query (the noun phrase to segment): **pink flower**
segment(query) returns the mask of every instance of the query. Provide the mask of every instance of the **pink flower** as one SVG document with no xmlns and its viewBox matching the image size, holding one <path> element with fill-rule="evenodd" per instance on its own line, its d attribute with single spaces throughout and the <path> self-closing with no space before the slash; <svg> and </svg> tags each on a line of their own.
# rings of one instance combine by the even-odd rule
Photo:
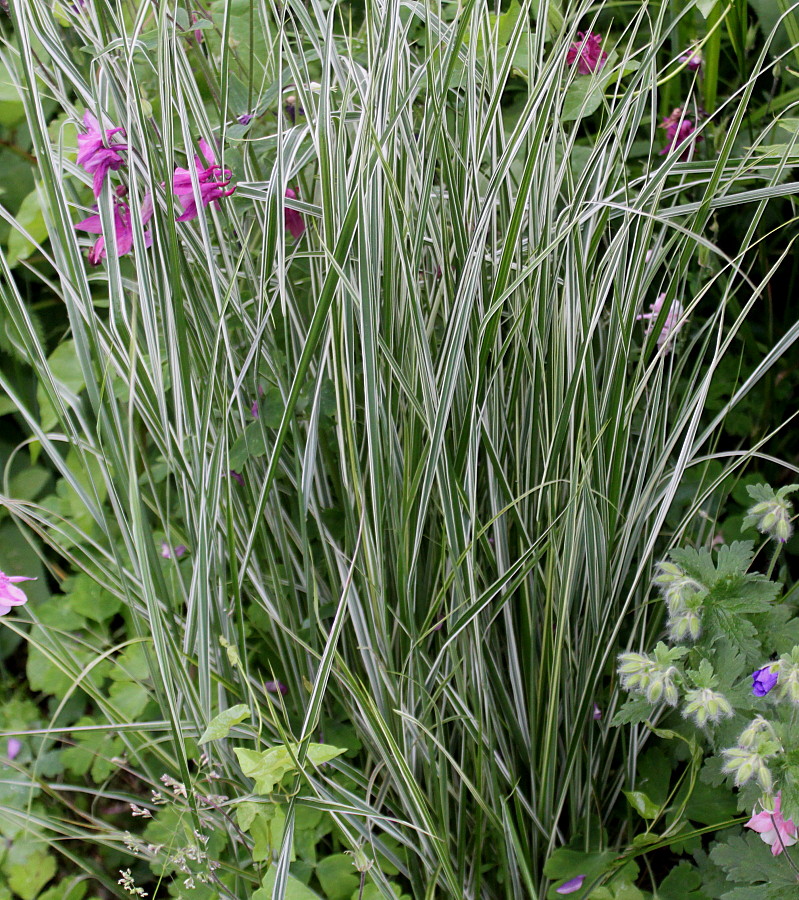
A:
<svg viewBox="0 0 799 900">
<path fill-rule="evenodd" d="M 22 749 L 22 742 L 18 739 L 13 737 L 8 739 L 7 744 L 7 749 L 6 753 L 7 757 L 10 761 L 13 761 Z"/>
<path fill-rule="evenodd" d="M 579 41 L 572 44 L 568 51 L 566 61 L 569 66 L 577 62 L 577 70 L 579 74 L 587 75 L 601 69 L 607 60 L 608 54 L 601 49 L 602 36 L 598 34 L 578 32 L 577 36 Z"/>
<path fill-rule="evenodd" d="M 113 212 L 115 252 L 118 257 L 128 254 L 133 246 L 133 231 L 129 206 L 121 200 L 116 199 Z M 102 230 L 102 222 L 99 214 L 94 214 L 73 226 L 78 230 L 100 235 L 88 255 L 89 263 L 94 266 L 99 264 L 101 260 L 107 256 L 106 242 Z M 146 225 L 152 216 L 153 210 L 152 198 L 147 194 L 142 205 L 142 226 Z M 152 243 L 152 233 L 148 231 L 144 233 L 145 246 L 149 247 Z"/>
<path fill-rule="evenodd" d="M 570 894 L 576 892 L 581 888 L 586 877 L 586 874 L 581 874 L 566 882 L 557 888 L 555 892 L 559 894 Z"/>
<path fill-rule="evenodd" d="M 185 545 L 180 544 L 171 549 L 170 545 L 165 541 L 162 541 L 161 548 L 161 556 L 166 559 L 183 557 L 188 549 Z"/>
<path fill-rule="evenodd" d="M 124 159 L 119 155 L 121 150 L 128 150 L 127 144 L 111 144 L 111 136 L 120 131 L 124 136 L 124 129 L 120 127 L 104 130 L 96 118 L 90 111 L 86 109 L 83 120 L 88 132 L 77 136 L 78 148 L 77 161 L 89 174 L 93 174 L 93 190 L 95 197 L 99 197 L 106 176 L 109 170 L 116 171 L 124 165 Z"/>
<path fill-rule="evenodd" d="M 693 135 L 696 128 L 690 119 L 684 118 L 683 108 L 675 108 L 670 115 L 663 120 L 659 127 L 665 129 L 667 142 L 666 146 L 660 151 L 658 155 L 666 155 Z M 703 137 L 698 134 L 687 145 L 680 156 L 680 161 L 689 161 L 696 148 L 696 144 L 702 141 Z"/>
<path fill-rule="evenodd" d="M 11 611 L 12 607 L 19 606 L 25 604 L 28 598 L 20 588 L 14 587 L 17 583 L 34 580 L 35 578 L 20 576 L 10 576 L 0 571 L 0 616 L 5 615 Z"/>
<path fill-rule="evenodd" d="M 201 203 L 206 206 L 213 202 L 218 202 L 220 198 L 231 195 L 235 190 L 235 186 L 226 190 L 230 182 L 231 171 L 217 164 L 212 149 L 204 139 L 200 139 L 199 144 L 200 151 L 207 165 L 204 167 L 199 155 L 195 155 L 194 159 Z M 173 175 L 173 190 L 184 209 L 183 214 L 176 221 L 188 221 L 197 217 L 198 211 L 190 169 L 177 167 Z"/>
<path fill-rule="evenodd" d="M 665 345 L 682 326 L 680 319 L 683 313 L 682 303 L 674 299 L 665 319 L 657 342 L 659 348 Z M 659 316 L 666 297 L 666 293 L 661 293 L 650 307 L 650 312 L 638 315 L 636 320 L 647 320 L 648 324 L 645 332 L 646 336 L 651 333 L 653 324 Z"/>
<path fill-rule="evenodd" d="M 753 830 L 760 834 L 762 840 L 772 847 L 772 855 L 779 856 L 785 848 L 797 843 L 797 827 L 791 819 L 785 820 L 780 811 L 781 793 L 777 792 L 775 799 L 773 812 L 767 810 L 757 813 L 753 810 L 752 818 L 743 826 Z"/>
<path fill-rule="evenodd" d="M 304 232 L 306 227 L 301 214 L 298 211 L 285 207 L 285 226 L 295 239 L 299 239 Z M 296 199 L 298 194 L 291 188 L 287 188 L 285 192 L 285 196 L 291 199 Z"/>
</svg>

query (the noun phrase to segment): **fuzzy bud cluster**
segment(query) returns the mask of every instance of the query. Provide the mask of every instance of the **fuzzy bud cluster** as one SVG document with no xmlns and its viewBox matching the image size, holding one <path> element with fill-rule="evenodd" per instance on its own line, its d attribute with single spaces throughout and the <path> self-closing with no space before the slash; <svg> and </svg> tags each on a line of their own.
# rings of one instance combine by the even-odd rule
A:
<svg viewBox="0 0 799 900">
<path fill-rule="evenodd" d="M 641 694 L 651 703 L 656 703 L 662 699 L 667 705 L 675 706 L 680 698 L 676 682 L 679 672 L 675 666 L 658 663 L 645 654 L 633 653 L 620 654 L 618 671 L 625 689 Z"/>
<path fill-rule="evenodd" d="M 733 709 L 730 703 L 722 694 L 707 688 L 686 691 L 686 704 L 683 710 L 683 717 L 692 719 L 700 727 L 705 727 L 709 722 L 715 724 L 723 719 L 733 716 Z"/>
<path fill-rule="evenodd" d="M 784 543 L 789 540 L 793 532 L 791 521 L 792 505 L 787 499 L 787 495 L 797 489 L 797 485 L 790 485 L 775 492 L 769 485 L 749 485 L 747 490 L 751 497 L 758 502 L 747 510 L 747 515 L 744 520 L 744 527 L 754 526 L 762 533 L 779 542 Z"/>
<path fill-rule="evenodd" d="M 794 647 L 790 654 L 783 655 L 778 664 L 779 680 L 775 692 L 775 698 L 779 700 L 788 699 L 794 706 L 799 706 L 799 647 Z"/>
<path fill-rule="evenodd" d="M 659 564 L 659 570 L 653 582 L 659 586 L 668 610 L 668 625 L 670 637 L 676 641 L 687 640 L 695 641 L 700 637 L 702 629 L 701 621 L 702 603 L 706 595 L 706 590 L 699 582 L 689 576 L 676 564 L 664 561 Z"/>
<path fill-rule="evenodd" d="M 775 737 L 772 727 L 763 717 L 757 716 L 739 736 L 737 746 L 721 751 L 725 761 L 722 771 L 728 774 L 734 774 L 735 785 L 739 787 L 754 779 L 767 795 L 773 791 L 774 784 L 771 771 L 768 766 L 767 761 L 777 756 L 781 748 Z"/>
</svg>

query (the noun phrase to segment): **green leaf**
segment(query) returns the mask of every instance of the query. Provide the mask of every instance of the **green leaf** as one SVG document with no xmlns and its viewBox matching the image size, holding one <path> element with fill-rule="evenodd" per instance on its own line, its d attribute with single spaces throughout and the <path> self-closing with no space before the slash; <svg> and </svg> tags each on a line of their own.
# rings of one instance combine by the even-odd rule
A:
<svg viewBox="0 0 799 900">
<path fill-rule="evenodd" d="M 359 875 L 354 869 L 352 856 L 342 853 L 329 856 L 321 860 L 316 867 L 316 874 L 328 900 L 348 900 L 354 891 L 358 889 L 360 881 Z"/>
<path fill-rule="evenodd" d="M 140 684 L 128 681 L 115 681 L 111 686 L 109 692 L 110 700 L 122 721 L 134 721 L 144 710 L 150 699 L 150 692 Z"/>
<path fill-rule="evenodd" d="M 0 61 L 0 126 L 11 127 L 25 120 L 25 108 L 16 85 L 16 79 L 12 78 L 11 74 L 5 64 Z"/>
<path fill-rule="evenodd" d="M 59 344 L 48 359 L 48 367 L 56 383 L 57 389 L 66 406 L 70 405 L 71 395 L 78 395 L 85 387 L 84 377 L 73 340 L 66 340 Z M 45 387 L 40 383 L 37 387 L 37 399 L 40 411 L 40 423 L 43 430 L 48 431 L 55 427 L 59 420 Z"/>
<path fill-rule="evenodd" d="M 12 227 L 8 240 L 7 262 L 10 268 L 14 268 L 20 261 L 27 259 L 36 248 L 36 244 L 40 244 L 49 236 L 42 207 L 42 195 L 37 187 L 24 198 L 15 218 L 17 225 L 30 235 L 31 241 L 19 228 Z"/>
<path fill-rule="evenodd" d="M 649 820 L 656 819 L 660 812 L 660 806 L 655 803 L 645 794 L 639 791 L 623 791 L 633 809 L 637 811 L 642 818 Z"/>
<path fill-rule="evenodd" d="M 62 881 L 56 886 L 47 890 L 45 893 L 39 896 L 39 900 L 83 900 L 88 888 L 88 882 L 74 879 L 70 885 L 67 881 Z"/>
<path fill-rule="evenodd" d="M 605 85 L 605 80 L 586 75 L 584 76 L 577 76 L 567 89 L 563 104 L 561 115 L 561 120 L 565 122 L 574 121 L 589 115 L 596 111 L 602 103 Z"/>
<path fill-rule="evenodd" d="M 289 874 L 284 896 L 285 900 L 321 900 L 320 895 L 313 891 L 297 879 Z M 263 880 L 261 888 L 253 894 L 251 900 L 273 900 L 276 874 L 276 868 L 272 866 Z"/>
<path fill-rule="evenodd" d="M 299 750 L 298 743 L 286 746 L 280 746 L 264 751 L 255 751 L 243 748 L 233 748 L 243 773 L 256 782 L 255 788 L 258 793 L 269 794 L 287 773 L 297 771 L 294 760 Z M 317 766 L 329 761 L 346 752 L 346 748 L 338 748 L 323 744 L 309 744 L 307 756 L 308 761 Z"/>
<path fill-rule="evenodd" d="M 7 877 L 9 885 L 14 893 L 22 900 L 33 900 L 38 896 L 42 889 L 56 874 L 57 866 L 55 859 L 47 851 L 47 844 L 43 841 L 17 839 L 11 845 L 1 868 Z"/>
<path fill-rule="evenodd" d="M 241 704 L 230 708 L 217 715 L 210 723 L 202 735 L 199 741 L 201 745 L 213 740 L 218 740 L 227 737 L 232 727 L 242 722 L 250 717 L 250 708 L 245 704 Z"/>
<path fill-rule="evenodd" d="M 624 725 L 636 724 L 640 724 L 649 719 L 653 712 L 654 706 L 646 698 L 640 697 L 634 697 L 627 700 L 624 704 L 616 713 L 610 723 L 611 726 L 616 727 Z"/>
<path fill-rule="evenodd" d="M 263 425 L 259 420 L 249 424 L 236 440 L 230 450 L 229 457 L 229 464 L 232 469 L 237 471 L 241 470 L 248 459 L 264 456 L 267 452 Z"/>
<path fill-rule="evenodd" d="M 122 600 L 104 588 L 86 574 L 79 574 L 69 582 L 68 593 L 68 602 L 72 609 L 80 615 L 95 622 L 102 623 L 113 617 L 122 607 Z"/>
</svg>

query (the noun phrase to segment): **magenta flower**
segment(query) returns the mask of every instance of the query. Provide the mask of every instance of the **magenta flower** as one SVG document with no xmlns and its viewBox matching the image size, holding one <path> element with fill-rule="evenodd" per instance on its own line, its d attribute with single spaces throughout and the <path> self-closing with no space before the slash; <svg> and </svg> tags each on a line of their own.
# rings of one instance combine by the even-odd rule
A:
<svg viewBox="0 0 799 900">
<path fill-rule="evenodd" d="M 86 109 L 83 120 L 88 132 L 77 136 L 78 148 L 77 163 L 83 167 L 86 172 L 93 175 L 93 190 L 95 197 L 99 197 L 107 174 L 111 170 L 116 171 L 124 165 L 124 160 L 120 155 L 120 151 L 129 149 L 126 144 L 111 144 L 111 136 L 119 132 L 124 135 L 124 129 L 120 127 L 104 130 L 96 118 L 90 111 Z"/>
<path fill-rule="evenodd" d="M 657 343 L 659 348 L 665 345 L 682 326 L 680 319 L 683 313 L 683 306 L 678 300 L 674 300 L 664 321 Z M 636 320 L 647 320 L 648 322 L 645 334 L 649 335 L 655 322 L 659 316 L 666 297 L 666 293 L 661 293 L 650 307 L 650 312 L 638 315 Z"/>
<path fill-rule="evenodd" d="M 296 240 L 300 238 L 304 232 L 306 227 L 301 214 L 298 211 L 285 207 L 285 226 Z M 285 196 L 291 199 L 297 199 L 297 194 L 291 187 L 285 190 Z"/>
<path fill-rule="evenodd" d="M 773 812 L 766 810 L 756 814 L 753 810 L 753 815 L 744 827 L 750 828 L 760 834 L 762 840 L 772 847 L 772 855 L 779 856 L 786 847 L 791 846 L 797 842 L 797 827 L 791 819 L 785 820 L 780 811 L 781 795 L 779 791 L 775 797 Z"/>
<path fill-rule="evenodd" d="M 577 36 L 579 40 L 571 45 L 567 53 L 566 61 L 569 66 L 577 63 L 578 74 L 586 75 L 602 69 L 609 55 L 601 49 L 602 36 L 598 34 L 578 32 Z"/>
<path fill-rule="evenodd" d="M 586 877 L 586 874 L 581 874 L 566 882 L 556 889 L 556 893 L 565 895 L 573 893 L 577 891 L 581 888 Z"/>
<path fill-rule="evenodd" d="M 700 51 L 694 48 L 691 48 L 679 57 L 679 62 L 686 65 L 689 71 L 696 71 L 701 68 L 703 61 L 702 55 Z"/>
<path fill-rule="evenodd" d="M 23 591 L 15 586 L 18 583 L 37 579 L 24 576 L 9 576 L 0 570 L 0 616 L 4 616 L 11 611 L 12 607 L 23 605 L 27 602 L 27 598 Z"/>
<path fill-rule="evenodd" d="M 229 470 L 229 474 L 239 485 L 239 486 L 243 487 L 245 483 L 244 478 L 242 474 L 234 470 Z"/>
<path fill-rule="evenodd" d="M 207 165 L 203 167 L 203 162 L 197 154 L 194 159 L 201 203 L 206 206 L 213 202 L 218 203 L 219 199 L 230 195 L 236 190 L 235 186 L 226 190 L 230 182 L 231 171 L 217 164 L 211 147 L 204 139 L 200 139 L 199 144 L 200 151 Z M 188 221 L 197 217 L 198 211 L 190 169 L 177 167 L 173 175 L 173 190 L 184 209 L 183 214 L 176 221 Z"/>
<path fill-rule="evenodd" d="M 266 681 L 264 686 L 268 693 L 278 693 L 284 697 L 288 692 L 288 687 L 280 681 Z"/>
<path fill-rule="evenodd" d="M 10 761 L 13 761 L 22 749 L 22 742 L 18 739 L 13 737 L 8 739 L 7 744 L 7 749 L 6 753 L 7 757 Z"/>
<path fill-rule="evenodd" d="M 675 108 L 670 115 L 663 120 L 659 127 L 663 128 L 666 132 L 667 145 L 659 153 L 659 155 L 666 155 L 693 135 L 696 129 L 692 121 L 684 117 L 683 108 Z M 687 144 L 680 156 L 680 161 L 688 161 L 696 150 L 696 144 L 703 140 L 702 135 L 696 134 L 691 142 Z"/>
<path fill-rule="evenodd" d="M 129 206 L 121 200 L 116 199 L 113 212 L 115 249 L 117 257 L 123 256 L 130 252 L 133 246 L 133 230 Z M 76 229 L 100 235 L 87 256 L 90 265 L 97 266 L 107 255 L 106 241 L 103 235 L 101 217 L 95 213 L 75 225 Z M 142 225 L 145 226 L 152 216 L 153 212 L 152 198 L 148 194 L 144 199 L 142 206 Z M 149 230 L 144 233 L 145 246 L 149 247 L 152 243 L 152 234 Z"/>
<path fill-rule="evenodd" d="M 752 690 L 752 694 L 757 697 L 764 697 L 776 686 L 779 676 L 778 672 L 771 672 L 771 666 L 766 666 L 752 673 L 752 679 L 753 685 Z"/>
</svg>

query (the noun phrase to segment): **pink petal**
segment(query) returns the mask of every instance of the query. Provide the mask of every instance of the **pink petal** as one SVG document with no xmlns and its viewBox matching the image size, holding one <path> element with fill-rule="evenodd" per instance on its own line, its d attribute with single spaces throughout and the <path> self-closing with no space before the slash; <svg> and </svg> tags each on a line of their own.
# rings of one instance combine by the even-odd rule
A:
<svg viewBox="0 0 799 900">
<path fill-rule="evenodd" d="M 77 230 L 81 230 L 93 234 L 102 234 L 102 223 L 99 214 L 95 214 L 81 221 L 74 226 Z"/>
<path fill-rule="evenodd" d="M 216 164 L 215 156 L 213 151 L 209 144 L 202 138 L 198 141 L 201 152 L 206 161 L 208 166 L 212 166 Z"/>
<path fill-rule="evenodd" d="M 11 606 L 21 605 L 27 602 L 27 597 L 22 590 L 11 584 L 0 584 L 0 601 Z"/>
<path fill-rule="evenodd" d="M 33 581 L 38 579 L 36 577 L 18 576 L 6 576 L 8 581 L 12 583 L 18 583 L 28 581 Z"/>
</svg>

